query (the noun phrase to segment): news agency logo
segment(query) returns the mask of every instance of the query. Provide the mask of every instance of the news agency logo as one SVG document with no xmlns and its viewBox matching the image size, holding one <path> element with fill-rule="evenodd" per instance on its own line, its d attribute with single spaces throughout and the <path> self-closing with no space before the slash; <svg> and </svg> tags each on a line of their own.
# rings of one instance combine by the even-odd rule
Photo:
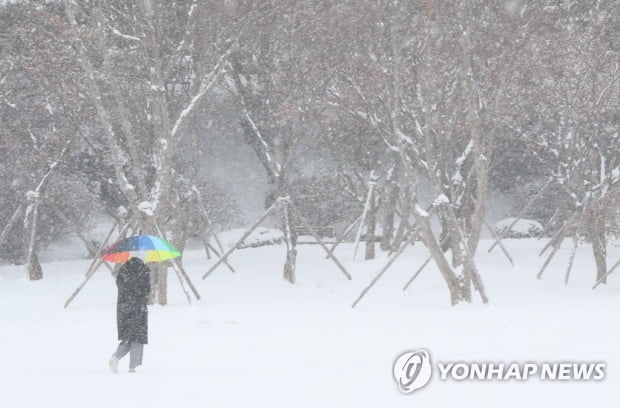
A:
<svg viewBox="0 0 620 408">
<path fill-rule="evenodd" d="M 406 352 L 399 356 L 394 363 L 393 370 L 394 377 L 398 385 L 401 392 L 406 393 L 410 393 L 427 385 L 431 378 L 432 374 L 432 367 L 429 353 L 425 350 L 419 350 Z"/>
<path fill-rule="evenodd" d="M 400 355 L 393 364 L 393 376 L 401 392 L 408 394 L 420 389 L 429 383 L 434 370 L 438 372 L 440 381 L 522 381 L 532 379 L 537 379 L 541 381 L 601 381 L 605 379 L 607 370 L 606 362 L 527 362 L 523 363 L 515 362 L 509 363 L 487 362 L 437 362 L 434 368 L 431 362 L 430 353 L 425 350 L 421 349 L 416 351 L 408 351 Z"/>
</svg>

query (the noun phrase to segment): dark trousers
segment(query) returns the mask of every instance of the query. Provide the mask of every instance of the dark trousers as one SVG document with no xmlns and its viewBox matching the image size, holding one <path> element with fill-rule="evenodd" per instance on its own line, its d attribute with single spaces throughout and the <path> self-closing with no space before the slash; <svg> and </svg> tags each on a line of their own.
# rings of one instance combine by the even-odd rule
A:
<svg viewBox="0 0 620 408">
<path fill-rule="evenodd" d="M 129 368 L 134 369 L 138 366 L 142 365 L 143 351 L 144 345 L 140 343 L 134 342 L 125 341 L 121 341 L 115 353 L 114 354 L 119 360 L 127 354 L 129 353 L 130 357 Z"/>
</svg>

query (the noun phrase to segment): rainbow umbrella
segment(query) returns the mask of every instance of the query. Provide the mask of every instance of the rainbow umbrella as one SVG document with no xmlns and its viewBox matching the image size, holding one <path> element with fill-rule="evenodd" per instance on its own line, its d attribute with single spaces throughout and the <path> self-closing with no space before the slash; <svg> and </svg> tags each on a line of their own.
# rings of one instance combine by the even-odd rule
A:
<svg viewBox="0 0 620 408">
<path fill-rule="evenodd" d="M 155 236 L 147 235 L 139 235 L 126 238 L 111 246 L 102 257 L 106 261 L 120 263 L 124 263 L 132 257 L 136 257 L 141 259 L 145 262 L 159 262 L 175 258 L 181 256 L 180 252 L 169 242 L 164 239 Z"/>
</svg>

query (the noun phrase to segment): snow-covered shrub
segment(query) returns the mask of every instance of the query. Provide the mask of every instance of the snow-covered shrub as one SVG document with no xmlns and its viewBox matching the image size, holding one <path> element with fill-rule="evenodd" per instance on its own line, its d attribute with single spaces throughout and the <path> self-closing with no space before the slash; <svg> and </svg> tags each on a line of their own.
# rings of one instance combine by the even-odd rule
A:
<svg viewBox="0 0 620 408">
<path fill-rule="evenodd" d="M 282 231 L 275 229 L 258 227 L 241 243 L 236 247 L 239 249 L 251 247 L 253 248 L 269 245 L 279 244 L 283 242 L 283 235 Z M 221 241 L 225 249 L 232 247 L 243 235 L 248 230 L 240 228 L 237 228 L 225 231 L 218 234 L 218 237 Z"/>
<path fill-rule="evenodd" d="M 526 238 L 537 237 L 542 233 L 543 229 L 542 225 L 537 221 L 526 219 L 521 219 L 512 225 L 516 218 L 511 217 L 502 220 L 496 223 L 493 228 L 498 235 L 504 238 Z"/>
</svg>

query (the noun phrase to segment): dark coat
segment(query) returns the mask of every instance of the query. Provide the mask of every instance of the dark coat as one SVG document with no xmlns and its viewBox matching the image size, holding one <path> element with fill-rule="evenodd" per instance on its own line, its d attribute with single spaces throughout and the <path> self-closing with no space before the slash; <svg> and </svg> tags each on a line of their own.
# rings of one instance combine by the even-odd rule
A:
<svg viewBox="0 0 620 408">
<path fill-rule="evenodd" d="M 118 289 L 117 314 L 118 339 L 122 341 L 129 341 L 144 344 L 148 344 L 148 313 L 147 304 L 150 291 L 150 269 L 143 261 L 138 258 L 130 258 L 120 269 L 116 281 Z"/>
</svg>

